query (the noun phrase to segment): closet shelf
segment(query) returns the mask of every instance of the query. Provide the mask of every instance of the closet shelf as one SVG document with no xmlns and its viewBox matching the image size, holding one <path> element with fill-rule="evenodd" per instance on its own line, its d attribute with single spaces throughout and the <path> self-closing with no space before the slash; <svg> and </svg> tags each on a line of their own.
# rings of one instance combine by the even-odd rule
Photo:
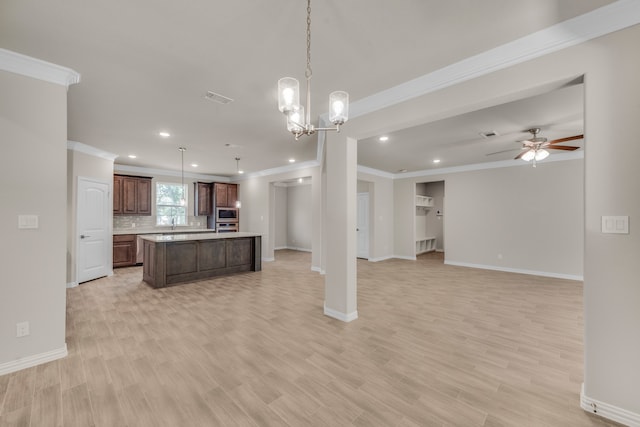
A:
<svg viewBox="0 0 640 427">
<path fill-rule="evenodd" d="M 433 197 L 429 196 L 425 196 L 417 195 L 415 197 L 415 205 L 418 207 L 433 207 L 434 205 Z"/>
</svg>

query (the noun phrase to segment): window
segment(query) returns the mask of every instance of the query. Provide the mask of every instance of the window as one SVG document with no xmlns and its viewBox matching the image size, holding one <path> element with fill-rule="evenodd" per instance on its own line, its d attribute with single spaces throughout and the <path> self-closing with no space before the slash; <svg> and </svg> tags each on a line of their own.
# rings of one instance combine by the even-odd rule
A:
<svg viewBox="0 0 640 427">
<path fill-rule="evenodd" d="M 180 184 L 172 183 L 162 183 L 158 182 L 156 185 L 156 225 L 160 226 L 165 225 L 178 225 L 182 226 L 187 225 L 187 187 Z"/>
</svg>

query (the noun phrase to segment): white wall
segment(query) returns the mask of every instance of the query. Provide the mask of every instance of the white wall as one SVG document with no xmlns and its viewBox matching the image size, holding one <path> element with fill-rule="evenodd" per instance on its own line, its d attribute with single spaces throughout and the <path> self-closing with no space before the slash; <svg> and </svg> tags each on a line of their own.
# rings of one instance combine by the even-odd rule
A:
<svg viewBox="0 0 640 427">
<path fill-rule="evenodd" d="M 595 41 L 583 59 L 589 58 L 585 78 L 585 132 L 587 136 L 585 162 L 585 326 L 585 396 L 611 405 L 635 413 L 635 424 L 640 425 L 640 378 L 640 343 L 638 327 L 640 323 L 640 229 L 637 224 L 640 219 L 640 170 L 638 163 L 640 148 L 638 141 L 638 120 L 640 116 L 640 91 L 638 43 L 640 39 L 640 25 Z M 630 215 L 630 234 L 622 235 L 602 234 L 600 228 L 602 215 Z"/>
<path fill-rule="evenodd" d="M 3 152 L 0 170 L 0 233 L 5 244 L 0 245 L 0 268 L 2 275 L 0 290 L 0 375 L 15 369 L 16 364 L 29 360 L 58 358 L 66 355 L 65 332 L 66 291 L 67 171 L 67 96 L 66 87 L 6 72 L 0 70 L 0 130 Z M 18 215 L 38 215 L 38 229 L 18 229 Z M 16 322 L 30 322 L 30 335 L 16 339 Z"/>
<path fill-rule="evenodd" d="M 313 225 L 312 218 L 313 214 L 312 209 L 312 193 L 311 185 L 295 185 L 287 187 L 287 247 L 294 249 L 301 250 L 311 251 L 312 247 L 312 237 Z"/>
<path fill-rule="evenodd" d="M 288 198 L 287 200 L 288 190 L 286 186 L 277 186 L 274 188 L 275 196 L 274 203 L 275 201 L 274 220 L 275 226 L 274 249 L 283 249 L 288 247 Z"/>
<path fill-rule="evenodd" d="M 453 174 L 447 177 L 447 186 L 445 232 L 447 240 L 446 262 L 450 263 L 479 265 L 507 269 L 521 270 L 581 279 L 583 275 L 583 191 L 583 164 L 582 159 L 562 162 L 540 163 L 535 169 L 528 164 L 522 166 Z"/>
<path fill-rule="evenodd" d="M 393 257 L 394 253 L 394 186 L 392 178 L 383 177 L 360 171 L 358 175 L 357 187 L 359 192 L 369 192 L 369 198 L 370 211 L 369 222 L 369 261 L 379 261 Z"/>
<path fill-rule="evenodd" d="M 430 192 L 438 196 L 434 204 L 441 203 L 442 196 L 433 184 L 419 184 L 428 180 L 446 181 L 446 194 L 443 221 L 446 243 L 445 262 L 450 264 L 475 266 L 579 279 L 583 277 L 583 205 L 584 201 L 583 160 L 570 161 L 539 163 L 536 168 L 524 163 L 520 166 L 444 174 L 433 177 L 415 177 L 396 181 L 396 213 L 402 218 L 408 218 L 416 213 L 413 200 L 410 195 L 414 185 L 418 185 L 415 191 Z M 409 258 L 415 252 L 414 240 L 408 239 L 399 243 L 397 250 Z M 397 221 L 396 228 L 400 236 L 413 236 L 411 221 Z M 427 230 L 429 224 L 426 217 L 416 217 L 416 233 Z M 436 221 L 436 206 L 428 211 L 433 217 L 428 220 Z M 424 224 L 419 224 L 420 219 L 424 220 Z"/>
</svg>

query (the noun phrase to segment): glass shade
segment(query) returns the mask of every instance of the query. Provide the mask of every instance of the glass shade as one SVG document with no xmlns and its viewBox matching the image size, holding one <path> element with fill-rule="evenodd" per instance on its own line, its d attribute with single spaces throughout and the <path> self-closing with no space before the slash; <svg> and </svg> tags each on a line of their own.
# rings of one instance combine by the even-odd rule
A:
<svg viewBox="0 0 640 427">
<path fill-rule="evenodd" d="M 525 161 L 530 161 L 534 158 L 536 154 L 535 154 L 534 150 L 529 150 L 520 158 Z"/>
<path fill-rule="evenodd" d="M 538 161 L 543 160 L 548 157 L 550 153 L 546 150 L 545 149 L 541 149 L 537 151 L 535 155 L 535 160 Z"/>
<path fill-rule="evenodd" d="M 347 92 L 341 91 L 335 91 L 330 94 L 329 105 L 329 121 L 335 125 L 341 125 L 348 120 L 349 96 Z"/>
<path fill-rule="evenodd" d="M 278 109 L 285 114 L 300 107 L 299 98 L 299 83 L 297 79 L 289 77 L 283 77 L 278 82 Z"/>
<path fill-rule="evenodd" d="M 303 128 L 304 116 L 304 109 L 305 108 L 301 107 L 296 110 L 289 111 L 287 115 L 287 128 L 290 132 L 297 133 L 302 132 Z"/>
</svg>

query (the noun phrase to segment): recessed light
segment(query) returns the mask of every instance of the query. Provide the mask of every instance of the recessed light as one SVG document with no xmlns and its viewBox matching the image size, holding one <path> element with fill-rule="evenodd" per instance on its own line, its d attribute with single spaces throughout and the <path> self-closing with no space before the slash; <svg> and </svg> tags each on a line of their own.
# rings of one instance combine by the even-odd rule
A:
<svg viewBox="0 0 640 427">
<path fill-rule="evenodd" d="M 303 181 L 303 178 L 299 178 L 298 181 L 300 183 L 304 182 Z"/>
<path fill-rule="evenodd" d="M 387 136 L 381 136 L 380 138 L 379 136 L 379 140 L 380 142 L 384 142 L 388 141 L 389 137 Z"/>
<path fill-rule="evenodd" d="M 171 136 L 169 132 L 164 131 L 160 131 L 159 133 L 159 137 L 160 136 L 164 138 L 167 138 Z"/>
<path fill-rule="evenodd" d="M 434 159 L 433 162 L 434 163 L 436 164 L 441 162 L 441 160 L 439 159 Z"/>
<path fill-rule="evenodd" d="M 190 165 L 195 168 L 198 167 L 198 164 L 194 163 Z"/>
<path fill-rule="evenodd" d="M 294 158 L 290 158 L 288 161 L 290 162 L 288 163 L 294 163 L 295 161 L 295 159 Z"/>
<path fill-rule="evenodd" d="M 243 170 L 239 170 L 238 173 L 240 174 L 244 174 L 244 171 Z"/>
<path fill-rule="evenodd" d="M 137 156 L 133 154 L 128 155 L 128 157 L 132 159 L 138 158 L 137 157 Z"/>
</svg>

